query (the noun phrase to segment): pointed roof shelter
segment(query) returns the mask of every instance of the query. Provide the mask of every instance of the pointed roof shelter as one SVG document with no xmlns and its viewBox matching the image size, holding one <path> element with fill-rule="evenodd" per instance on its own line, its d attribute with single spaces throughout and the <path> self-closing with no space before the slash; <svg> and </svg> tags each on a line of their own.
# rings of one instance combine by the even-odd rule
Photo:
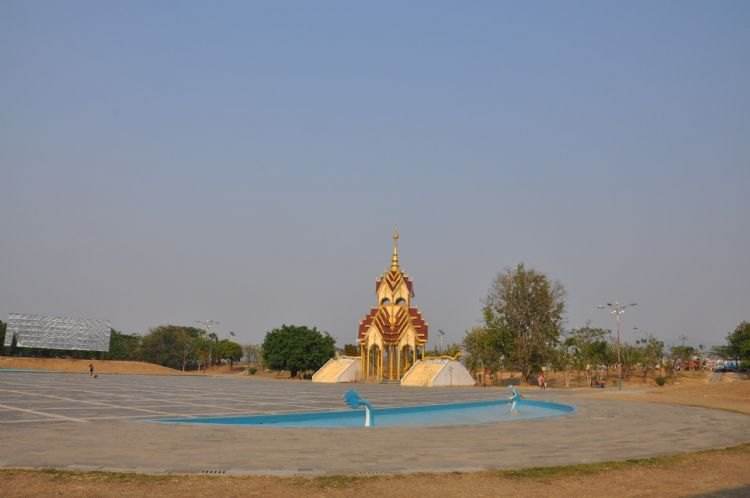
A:
<svg viewBox="0 0 750 498">
<path fill-rule="evenodd" d="M 399 232 L 394 230 L 392 252 L 390 268 L 376 280 L 376 289 L 377 303 L 360 322 L 358 336 L 361 352 L 363 377 L 373 380 L 389 380 L 398 381 L 401 377 L 416 360 L 419 351 L 423 358 L 428 336 L 428 323 L 423 319 L 419 310 L 410 304 L 414 296 L 413 285 L 407 274 L 400 269 L 398 246 Z"/>
</svg>

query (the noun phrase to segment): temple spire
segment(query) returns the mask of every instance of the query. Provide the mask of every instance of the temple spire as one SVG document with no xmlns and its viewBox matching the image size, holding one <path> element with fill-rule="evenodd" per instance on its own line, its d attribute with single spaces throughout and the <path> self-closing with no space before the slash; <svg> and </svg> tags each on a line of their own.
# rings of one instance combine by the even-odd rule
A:
<svg viewBox="0 0 750 498">
<path fill-rule="evenodd" d="M 398 230 L 394 228 L 393 237 L 392 235 L 393 241 L 393 249 L 391 263 L 391 270 L 399 270 L 398 242 L 399 236 Z"/>
</svg>

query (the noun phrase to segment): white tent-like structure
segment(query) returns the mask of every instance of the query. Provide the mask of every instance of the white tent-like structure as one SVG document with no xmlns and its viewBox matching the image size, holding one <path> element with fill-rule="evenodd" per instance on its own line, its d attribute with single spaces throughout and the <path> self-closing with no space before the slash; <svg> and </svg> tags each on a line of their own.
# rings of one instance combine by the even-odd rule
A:
<svg viewBox="0 0 750 498">
<path fill-rule="evenodd" d="M 321 383 L 334 383 L 357 382 L 361 377 L 361 362 L 359 357 L 349 357 L 343 356 L 336 358 L 330 358 L 313 376 L 311 381 Z"/>
<path fill-rule="evenodd" d="M 424 387 L 470 386 L 475 385 L 475 381 L 469 372 L 459 361 L 449 358 L 433 358 L 417 361 L 405 374 L 401 380 L 401 385 L 405 386 Z"/>
</svg>

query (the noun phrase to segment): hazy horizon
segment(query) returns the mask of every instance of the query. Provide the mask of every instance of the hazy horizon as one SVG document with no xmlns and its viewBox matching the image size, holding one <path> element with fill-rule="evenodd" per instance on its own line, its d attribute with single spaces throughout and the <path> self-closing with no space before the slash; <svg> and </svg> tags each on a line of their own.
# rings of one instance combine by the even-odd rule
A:
<svg viewBox="0 0 750 498">
<path fill-rule="evenodd" d="M 389 265 L 392 229 L 399 227 L 401 266 L 414 280 L 416 304 L 430 324 L 430 348 L 442 328 L 453 343 L 480 320 L 482 301 L 496 273 L 521 262 L 561 282 L 567 291 L 566 329 L 587 324 L 614 329 L 610 315 L 595 306 L 608 301 L 640 303 L 625 314 L 624 339 L 640 338 L 633 326 L 673 344 L 684 334 L 689 344 L 720 344 L 741 320 L 749 320 L 750 272 L 750 92 L 750 2 L 421 3 L 258 3 L 58 2 L 5 1 L 0 7 L 0 182 L 0 320 L 15 312 L 109 319 L 115 329 L 138 334 L 160 324 L 196 325 L 196 320 L 217 320 L 222 338 L 234 330 L 240 343 L 261 342 L 265 332 L 284 323 L 315 326 L 332 334 L 340 345 L 355 342 L 358 323 L 375 303 L 374 281 Z"/>
</svg>

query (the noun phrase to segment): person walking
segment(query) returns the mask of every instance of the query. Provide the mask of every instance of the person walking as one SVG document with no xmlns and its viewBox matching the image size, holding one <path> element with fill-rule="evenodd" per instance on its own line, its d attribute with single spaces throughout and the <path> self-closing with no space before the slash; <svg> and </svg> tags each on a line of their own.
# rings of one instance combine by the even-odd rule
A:
<svg viewBox="0 0 750 498">
<path fill-rule="evenodd" d="M 540 372 L 537 379 L 539 388 L 542 389 L 546 389 L 546 381 L 543 372 Z"/>
<path fill-rule="evenodd" d="M 90 363 L 89 366 L 90 377 L 94 377 L 94 367 L 93 363 Z"/>
</svg>

